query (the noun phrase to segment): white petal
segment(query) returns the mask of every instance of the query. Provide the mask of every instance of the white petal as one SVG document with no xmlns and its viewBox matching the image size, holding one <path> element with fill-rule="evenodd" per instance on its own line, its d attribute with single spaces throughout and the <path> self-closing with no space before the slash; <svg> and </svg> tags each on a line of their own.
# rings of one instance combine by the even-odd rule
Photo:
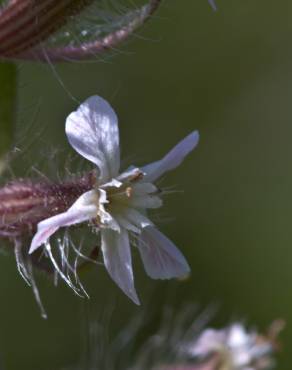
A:
<svg viewBox="0 0 292 370">
<path fill-rule="evenodd" d="M 190 271 L 189 265 L 183 255 L 171 241 L 154 227 L 146 227 L 143 231 L 140 237 L 139 249 L 145 270 L 150 277 L 154 279 L 167 279 L 186 276 Z"/>
<path fill-rule="evenodd" d="M 127 230 L 137 234 L 140 234 L 141 230 L 126 219 L 126 218 L 119 214 L 120 215 L 115 215 L 115 219 L 116 219 L 120 226 L 121 227 Z"/>
<path fill-rule="evenodd" d="M 100 188 L 106 189 L 110 187 L 110 188 L 114 187 L 119 188 L 122 186 L 122 182 L 119 181 L 113 178 L 112 177 L 111 181 L 108 182 L 102 185 Z"/>
<path fill-rule="evenodd" d="M 129 197 L 128 202 L 129 205 L 134 208 L 145 208 L 143 209 L 152 208 L 157 208 L 161 207 L 163 203 L 161 197 L 157 196 L 158 192 L 158 190 L 156 186 L 151 183 L 143 183 L 140 182 L 132 185 L 132 195 Z"/>
<path fill-rule="evenodd" d="M 100 194 L 98 191 L 94 190 L 90 190 L 82 194 L 73 204 L 68 210 L 68 211 L 77 210 L 90 210 L 95 213 L 97 208 L 98 203 L 100 198 Z"/>
<path fill-rule="evenodd" d="M 205 329 L 194 344 L 190 346 L 188 352 L 193 356 L 204 357 L 210 355 L 210 354 L 218 351 L 222 351 L 226 345 L 226 332 L 223 330 Z"/>
<path fill-rule="evenodd" d="M 230 328 L 229 332 L 228 341 L 228 345 L 232 348 L 248 346 L 250 338 L 250 337 L 246 332 L 244 327 L 240 324 L 233 324 Z"/>
<path fill-rule="evenodd" d="M 80 196 L 74 204 L 65 212 L 46 219 L 42 221 L 38 225 L 37 232 L 33 237 L 29 251 L 30 254 L 47 241 L 59 228 L 76 224 L 89 220 L 93 218 L 97 215 L 97 207 L 92 202 L 96 195 L 95 191 L 89 191 Z"/>
<path fill-rule="evenodd" d="M 158 191 L 157 187 L 151 183 L 143 182 L 139 182 L 137 183 L 132 185 L 133 192 L 136 196 L 137 195 L 156 194 Z"/>
<path fill-rule="evenodd" d="M 165 157 L 158 161 L 152 163 L 143 167 L 142 166 L 142 171 L 146 173 L 143 181 L 152 182 L 154 181 L 164 174 L 164 173 L 173 169 L 180 165 L 186 156 L 195 148 L 198 143 L 199 139 L 199 135 L 198 131 L 194 131 L 176 145 Z"/>
<path fill-rule="evenodd" d="M 208 1 L 211 6 L 213 10 L 213 11 L 217 11 L 217 6 L 215 0 L 208 0 Z"/>
<path fill-rule="evenodd" d="M 120 226 L 120 228 L 124 228 L 137 234 L 141 233 L 142 229 L 148 226 L 153 226 L 153 223 L 149 220 L 145 214 L 145 212 L 132 208 L 127 205 L 126 207 L 111 207 L 111 213 L 112 217 L 117 221 Z"/>
<path fill-rule="evenodd" d="M 111 277 L 129 298 L 138 305 L 140 304 L 136 291 L 135 291 L 133 274 L 131 252 L 130 248 L 128 232 L 122 228 L 120 233 L 107 229 L 103 229 L 101 232 L 101 246 L 105 265 Z"/>
<path fill-rule="evenodd" d="M 99 191 L 100 197 L 99 195 L 99 200 L 98 215 L 103 226 L 119 232 L 120 230 L 119 224 L 117 222 L 110 213 L 106 211 L 105 206 L 105 204 L 109 203 L 107 199 L 107 196 L 106 191 L 100 188 Z"/>
<path fill-rule="evenodd" d="M 153 226 L 153 223 L 145 216 L 140 212 L 132 208 L 127 208 L 123 215 L 124 217 L 125 218 L 134 225 L 141 229 L 145 228 L 149 226 Z"/>
<path fill-rule="evenodd" d="M 72 146 L 77 152 L 90 161 L 96 164 L 100 171 L 100 182 L 106 182 L 118 174 L 120 163 L 119 141 L 118 120 L 116 114 L 109 104 L 105 100 L 98 96 L 92 96 L 79 106 L 78 110 L 73 112 L 67 117 L 66 124 L 66 133 L 69 141 Z"/>
<path fill-rule="evenodd" d="M 124 182 L 129 182 L 134 181 L 144 176 L 144 174 L 139 168 L 132 166 L 129 167 L 129 168 L 117 177 L 117 180 Z"/>
<path fill-rule="evenodd" d="M 163 204 L 162 199 L 157 196 L 151 195 L 136 196 L 134 193 L 128 200 L 129 207 L 130 206 L 134 208 L 145 208 L 143 209 L 150 208 L 154 209 L 156 208 L 160 208 L 162 205 Z"/>
<path fill-rule="evenodd" d="M 153 223 L 145 216 L 140 212 L 135 209 L 127 207 L 128 208 L 122 209 L 124 210 L 118 209 L 120 210 L 113 211 L 114 218 L 117 220 L 121 227 L 122 227 L 137 234 L 141 233 L 142 229 L 148 226 L 153 226 Z"/>
</svg>

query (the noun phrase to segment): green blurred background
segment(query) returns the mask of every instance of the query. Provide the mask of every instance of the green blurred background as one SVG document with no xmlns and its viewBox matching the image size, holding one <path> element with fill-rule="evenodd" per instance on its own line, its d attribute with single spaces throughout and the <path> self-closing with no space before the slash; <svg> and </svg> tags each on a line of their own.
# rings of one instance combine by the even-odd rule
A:
<svg viewBox="0 0 292 370">
<path fill-rule="evenodd" d="M 218 13 L 213 13 L 206 0 L 192 1 L 166 0 L 159 12 L 149 24 L 111 57 L 98 57 L 94 62 L 57 66 L 55 71 L 49 66 L 25 63 L 17 65 L 19 71 L 16 143 L 23 151 L 14 164 L 22 177 L 25 166 L 37 165 L 45 174 L 62 173 L 66 156 L 73 153 L 64 135 L 64 119 L 77 105 L 70 95 L 81 101 L 96 93 L 108 99 L 119 114 L 123 158 L 126 163 L 143 164 L 159 158 L 190 131 L 198 129 L 201 135 L 200 144 L 180 168 L 168 175 L 163 184 L 183 191 L 171 195 L 159 215 L 159 226 L 181 249 L 188 259 L 192 268 L 192 276 L 185 282 L 158 283 L 147 278 L 136 254 L 134 261 L 137 288 L 143 303 L 160 310 L 167 302 L 179 307 L 194 301 L 204 307 L 215 302 L 220 306 L 212 325 L 221 325 L 240 318 L 263 329 L 275 318 L 284 318 L 288 324 L 282 336 L 284 351 L 279 357 L 278 369 L 290 370 L 292 358 L 290 324 L 292 320 L 292 167 L 292 44 L 292 3 L 288 1 L 218 0 Z M 114 303 L 113 322 L 110 328 L 113 335 L 121 324 L 140 311 L 115 286 L 102 268 L 89 271 L 82 278 L 91 296 L 90 302 L 84 302 L 62 284 L 56 289 L 45 276 L 38 276 L 41 293 L 50 319 L 43 321 L 30 291 L 16 271 L 14 259 L 1 256 L 0 261 L 0 353 L 5 369 L 57 370 L 78 362 L 81 350 L 82 328 L 87 319 L 99 320 L 100 312 L 110 310 Z M 61 149 L 58 161 L 53 161 L 40 152 L 45 148 Z"/>
</svg>

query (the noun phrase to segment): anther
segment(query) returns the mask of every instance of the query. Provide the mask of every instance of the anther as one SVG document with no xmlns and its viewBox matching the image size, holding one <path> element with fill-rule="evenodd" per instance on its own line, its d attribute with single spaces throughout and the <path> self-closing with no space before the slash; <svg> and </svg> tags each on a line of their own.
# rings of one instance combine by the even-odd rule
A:
<svg viewBox="0 0 292 370">
<path fill-rule="evenodd" d="M 130 187 L 127 187 L 125 191 L 126 194 L 129 199 L 132 195 L 133 191 L 134 190 Z"/>
</svg>

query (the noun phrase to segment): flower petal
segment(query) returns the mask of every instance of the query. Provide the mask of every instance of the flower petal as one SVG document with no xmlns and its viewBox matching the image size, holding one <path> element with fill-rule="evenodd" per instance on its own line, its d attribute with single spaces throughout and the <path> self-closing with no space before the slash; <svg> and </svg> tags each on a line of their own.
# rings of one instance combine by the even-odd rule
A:
<svg viewBox="0 0 292 370">
<path fill-rule="evenodd" d="M 138 168 L 134 166 L 130 166 L 130 167 L 117 177 L 117 180 L 124 182 L 131 182 L 136 181 L 143 177 L 144 175 L 144 173 Z"/>
<path fill-rule="evenodd" d="M 167 279 L 186 276 L 190 272 L 190 268 L 185 258 L 182 254 L 172 242 L 155 228 L 150 226 L 145 228 L 141 234 L 139 246 L 138 246 L 145 270 L 150 277 L 154 279 Z"/>
<path fill-rule="evenodd" d="M 157 187 L 154 184 L 145 182 L 139 182 L 137 183 L 132 185 L 133 192 L 135 195 L 144 196 L 142 195 L 152 194 L 156 194 L 159 192 Z"/>
<path fill-rule="evenodd" d="M 59 228 L 76 224 L 89 220 L 95 217 L 97 213 L 97 208 L 92 202 L 96 195 L 95 191 L 89 191 L 80 196 L 77 200 L 66 212 L 58 214 L 52 217 L 46 219 L 38 223 L 37 232 L 33 237 L 29 251 L 29 254 L 34 253 L 33 252 L 48 240 Z"/>
<path fill-rule="evenodd" d="M 104 263 L 111 277 L 128 297 L 134 301 L 138 306 L 140 303 L 134 286 L 134 282 L 132 266 L 132 262 L 130 246 L 128 233 L 125 229 L 121 229 L 120 233 L 107 229 L 101 229 L 101 246 L 103 254 Z"/>
<path fill-rule="evenodd" d="M 129 198 L 128 203 L 130 207 L 135 208 L 139 208 L 143 209 L 148 208 L 153 208 L 151 209 L 159 208 L 161 207 L 163 203 L 162 199 L 157 196 L 153 195 L 146 195 L 140 196 L 133 193 L 133 195 Z"/>
<path fill-rule="evenodd" d="M 118 188 L 120 188 L 122 186 L 122 182 L 121 182 L 114 178 L 113 177 L 110 181 L 104 184 L 99 188 L 101 188 L 105 189 L 113 187 Z"/>
<path fill-rule="evenodd" d="M 135 209 L 128 207 L 126 209 L 122 210 L 114 211 L 114 216 L 120 224 L 121 226 L 130 231 L 140 234 L 143 228 L 147 227 L 148 226 L 153 226 L 153 223 L 145 216 L 142 213 Z"/>
<path fill-rule="evenodd" d="M 118 124 L 118 120 L 114 111 L 111 107 L 105 100 L 98 96 L 92 96 L 79 106 L 78 110 L 73 112 L 67 117 L 66 124 L 66 133 L 69 141 L 73 148 L 81 155 L 90 161 L 96 164 L 100 171 L 100 181 L 105 182 L 118 175 L 120 164 L 119 137 Z"/>
<path fill-rule="evenodd" d="M 249 345 L 250 340 L 251 336 L 247 334 L 245 328 L 240 324 L 236 323 L 231 326 L 229 330 L 227 343 L 230 348 L 235 348 L 233 349 L 248 347 Z"/>
<path fill-rule="evenodd" d="M 227 338 L 227 334 L 226 330 L 205 329 L 198 338 L 195 343 L 191 344 L 187 351 L 191 356 L 204 358 L 215 352 L 222 351 L 226 345 Z"/>
<path fill-rule="evenodd" d="M 213 10 L 213 11 L 217 11 L 217 6 L 215 0 L 208 0 L 208 1 L 211 6 Z"/>
<path fill-rule="evenodd" d="M 116 215 L 115 214 L 115 219 L 116 219 L 120 226 L 121 227 L 127 230 L 137 234 L 140 234 L 141 230 L 136 226 L 134 225 L 130 222 L 124 217 L 120 214 Z"/>
<path fill-rule="evenodd" d="M 111 214 L 112 213 L 107 212 L 104 206 L 108 203 L 106 191 L 100 188 L 99 191 L 100 197 L 99 195 L 99 200 L 98 215 L 103 226 L 119 232 L 120 230 L 119 224 L 117 222 Z"/>
<path fill-rule="evenodd" d="M 152 182 L 154 181 L 164 174 L 164 173 L 173 169 L 180 165 L 186 156 L 195 148 L 198 143 L 199 139 L 199 135 L 198 131 L 194 131 L 176 145 L 165 157 L 158 161 L 152 163 L 141 168 L 141 170 L 146 173 L 145 177 L 144 177 L 143 181 L 148 182 Z"/>
</svg>

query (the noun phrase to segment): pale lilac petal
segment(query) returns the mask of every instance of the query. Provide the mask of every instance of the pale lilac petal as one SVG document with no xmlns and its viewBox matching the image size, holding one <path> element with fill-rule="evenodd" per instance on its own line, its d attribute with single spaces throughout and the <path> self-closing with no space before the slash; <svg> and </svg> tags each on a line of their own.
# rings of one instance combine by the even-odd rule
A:
<svg viewBox="0 0 292 370">
<path fill-rule="evenodd" d="M 135 225 L 141 229 L 146 227 L 148 226 L 152 226 L 153 224 L 149 219 L 140 212 L 139 211 L 132 208 L 127 208 L 126 212 L 125 212 L 124 216 L 127 220 Z"/>
<path fill-rule="evenodd" d="M 152 182 L 161 177 L 164 173 L 173 169 L 180 165 L 186 156 L 197 146 L 199 139 L 199 135 L 198 131 L 194 131 L 176 145 L 165 157 L 158 161 L 152 163 L 143 167 L 142 166 L 142 171 L 146 174 L 143 181 L 148 182 Z"/>
<path fill-rule="evenodd" d="M 138 168 L 134 166 L 130 166 L 129 168 L 117 177 L 117 180 L 124 182 L 131 182 L 136 180 L 144 176 L 143 172 Z"/>
<path fill-rule="evenodd" d="M 213 11 L 217 11 L 217 6 L 215 0 L 208 0 L 208 1 L 211 6 L 213 10 Z"/>
<path fill-rule="evenodd" d="M 120 214 L 116 215 L 115 214 L 115 218 L 120 226 L 121 227 L 127 230 L 137 234 L 140 234 L 141 230 L 127 219 Z"/>
<path fill-rule="evenodd" d="M 69 141 L 73 148 L 81 155 L 90 161 L 96 164 L 100 172 L 100 181 L 105 182 L 118 175 L 120 164 L 119 137 L 118 122 L 117 116 L 109 104 L 105 100 L 98 96 L 92 96 L 79 106 L 77 110 L 69 115 L 66 121 L 66 133 Z"/>
<path fill-rule="evenodd" d="M 102 185 L 100 188 L 105 189 L 114 187 L 116 188 L 120 188 L 122 186 L 122 182 L 121 182 L 114 178 L 112 178 L 111 181 L 108 182 Z"/>
<path fill-rule="evenodd" d="M 157 197 L 158 191 L 158 190 L 156 186 L 151 183 L 145 182 L 138 182 L 138 183 L 132 185 L 132 193 L 128 200 L 128 204 L 133 208 L 145 208 L 143 209 L 152 208 L 157 208 L 161 207 L 163 203 L 162 199 L 158 196 Z"/>
<path fill-rule="evenodd" d="M 250 337 L 251 336 L 247 334 L 245 329 L 241 324 L 235 323 L 230 327 L 228 335 L 228 346 L 231 348 L 241 348 L 245 346 L 247 347 L 249 343 Z"/>
<path fill-rule="evenodd" d="M 38 223 L 37 232 L 33 237 L 29 251 L 30 255 L 32 253 L 49 239 L 59 228 L 68 226 L 84 222 L 93 218 L 97 215 L 97 208 L 92 202 L 93 198 L 97 195 L 94 191 L 89 191 L 80 196 L 74 204 L 65 212 L 46 219 Z"/>
<path fill-rule="evenodd" d="M 111 229 L 119 232 L 120 230 L 119 224 L 117 222 L 114 218 L 111 213 L 107 212 L 105 206 L 109 203 L 107 197 L 106 191 L 100 188 L 99 191 L 99 202 L 98 215 L 100 219 L 100 221 L 102 225 Z"/>
<path fill-rule="evenodd" d="M 156 186 L 151 183 L 143 182 L 139 182 L 132 185 L 133 193 L 136 195 L 143 196 L 149 194 L 157 194 L 158 192 L 158 190 Z"/>
<path fill-rule="evenodd" d="M 146 195 L 140 196 L 135 194 L 135 193 L 129 198 L 128 202 L 129 206 L 135 208 L 141 208 L 145 209 L 150 208 L 154 209 L 159 208 L 161 207 L 163 203 L 162 199 L 157 196 L 151 195 Z"/>
<path fill-rule="evenodd" d="M 131 299 L 138 305 L 140 304 L 134 285 L 134 279 L 133 274 L 131 253 L 128 232 L 125 230 L 121 229 L 120 233 L 107 229 L 101 229 L 101 246 L 103 254 L 104 263 L 107 270 L 111 277 L 127 296 Z"/>
<path fill-rule="evenodd" d="M 115 217 L 121 225 L 121 226 L 126 228 L 127 230 L 132 231 L 136 233 L 141 233 L 142 229 L 149 226 L 153 226 L 153 223 L 145 216 L 142 213 L 135 209 L 127 207 L 124 211 L 119 210 L 115 216 Z"/>
<path fill-rule="evenodd" d="M 180 277 L 184 277 L 190 272 L 190 268 L 185 258 L 177 248 L 168 238 L 153 227 L 146 227 L 142 232 L 140 238 L 139 246 L 138 246 L 145 270 L 150 277 L 154 279 L 167 279 Z"/>
<path fill-rule="evenodd" d="M 188 348 L 188 353 L 193 356 L 198 357 L 205 357 L 213 353 L 221 350 L 225 347 L 227 339 L 227 332 L 224 330 L 205 329 L 202 333 L 198 338 L 196 342 Z"/>
</svg>

